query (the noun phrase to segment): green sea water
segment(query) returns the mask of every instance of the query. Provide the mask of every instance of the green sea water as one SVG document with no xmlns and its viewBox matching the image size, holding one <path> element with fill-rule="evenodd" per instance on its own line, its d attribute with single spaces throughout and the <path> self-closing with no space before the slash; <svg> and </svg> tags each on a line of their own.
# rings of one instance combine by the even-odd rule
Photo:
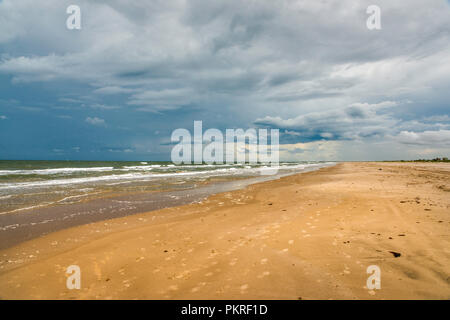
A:
<svg viewBox="0 0 450 320">
<path fill-rule="evenodd" d="M 175 165 L 170 162 L 156 161 L 23 161 L 1 160 L 0 165 L 0 214 L 7 214 L 17 212 L 31 208 L 55 205 L 64 205 L 91 200 L 97 198 L 136 193 L 185 189 L 194 188 L 208 183 L 233 179 L 243 179 L 260 175 L 259 169 L 266 167 L 262 164 L 251 165 L 243 164 L 192 165 L 194 164 Z M 297 171 L 302 170 L 306 167 L 317 165 L 316 163 L 302 162 L 304 163 L 282 163 L 279 167 L 282 172 Z"/>
</svg>

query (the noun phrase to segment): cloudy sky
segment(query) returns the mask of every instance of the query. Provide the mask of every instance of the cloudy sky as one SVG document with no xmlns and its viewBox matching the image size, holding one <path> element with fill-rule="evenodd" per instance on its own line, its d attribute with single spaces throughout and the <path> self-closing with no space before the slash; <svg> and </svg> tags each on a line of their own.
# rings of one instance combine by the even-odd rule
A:
<svg viewBox="0 0 450 320">
<path fill-rule="evenodd" d="M 169 0 L 142 1 L 138 0 L 41 0 L 0 0 L 0 159 L 15 159 L 170 160 L 170 135 L 175 128 L 193 129 L 193 120 L 203 120 L 203 128 L 279 128 L 282 160 L 377 160 L 426 158 L 450 156 L 450 5 L 448 0 L 359 1 L 349 0 L 252 0 Z M 81 30 L 68 30 L 66 9 L 71 3 L 81 7 Z M 368 5 L 381 7 L 381 30 L 369 30 L 366 25 Z"/>
</svg>

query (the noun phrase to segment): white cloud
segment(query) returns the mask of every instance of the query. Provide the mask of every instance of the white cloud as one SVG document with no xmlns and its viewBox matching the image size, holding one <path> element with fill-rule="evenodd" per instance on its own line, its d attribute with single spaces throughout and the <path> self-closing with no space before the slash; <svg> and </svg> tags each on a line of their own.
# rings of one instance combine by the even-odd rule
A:
<svg viewBox="0 0 450 320">
<path fill-rule="evenodd" d="M 107 86 L 105 87 L 99 88 L 93 91 L 95 93 L 107 95 L 111 95 L 127 93 L 131 93 L 136 91 L 135 89 L 121 88 L 123 87 L 115 86 Z"/>
<path fill-rule="evenodd" d="M 6 116 L 2 115 L 0 115 L 0 120 L 4 120 L 8 119 Z"/>
<path fill-rule="evenodd" d="M 380 109 L 385 108 L 394 107 L 398 105 L 398 103 L 394 101 L 383 101 L 383 102 L 371 104 L 367 103 L 368 102 L 362 103 L 354 103 L 349 106 L 355 106 L 353 107 L 372 109 Z"/>
<path fill-rule="evenodd" d="M 194 100 L 195 94 L 192 90 L 185 88 L 179 89 L 150 90 L 144 91 L 134 94 L 130 97 L 129 105 L 135 105 L 139 106 L 138 110 L 143 111 L 151 111 L 174 110 L 179 108 L 190 103 Z"/>
<path fill-rule="evenodd" d="M 335 160 L 339 160 L 341 155 L 339 153 L 339 149 L 343 143 L 339 141 L 315 141 L 313 142 L 303 143 L 287 144 L 281 145 L 279 150 L 280 154 L 280 161 L 296 161 L 300 160 L 304 161 L 325 160 L 323 161 Z"/>
<path fill-rule="evenodd" d="M 396 105 L 395 102 L 383 102 L 378 104 L 354 103 L 349 107 L 343 109 L 309 113 L 292 118 L 286 119 L 268 116 L 255 120 L 255 124 L 263 126 L 269 126 L 283 129 L 287 129 L 286 134 L 293 135 L 293 131 L 298 133 L 296 135 L 305 140 L 312 139 L 318 139 L 318 137 L 337 140 L 354 139 L 376 136 L 383 136 L 391 131 L 398 121 L 390 116 L 382 113 L 378 113 L 377 110 L 380 106 L 391 105 Z"/>
<path fill-rule="evenodd" d="M 99 126 L 105 126 L 106 124 L 105 120 L 97 117 L 87 117 L 84 121 L 92 125 Z"/>
<path fill-rule="evenodd" d="M 436 131 L 413 132 L 409 131 L 402 131 L 396 138 L 399 142 L 404 144 L 419 145 L 434 147 L 441 147 L 450 146 L 450 130 L 440 130 Z"/>
<path fill-rule="evenodd" d="M 95 109 L 107 110 L 111 110 L 120 109 L 120 106 L 112 105 L 108 105 L 96 103 L 92 104 L 89 104 L 89 107 Z"/>
<path fill-rule="evenodd" d="M 427 117 L 423 119 L 425 121 L 441 123 L 444 122 L 450 123 L 450 116 L 448 115 L 437 115 L 433 116 Z"/>
</svg>

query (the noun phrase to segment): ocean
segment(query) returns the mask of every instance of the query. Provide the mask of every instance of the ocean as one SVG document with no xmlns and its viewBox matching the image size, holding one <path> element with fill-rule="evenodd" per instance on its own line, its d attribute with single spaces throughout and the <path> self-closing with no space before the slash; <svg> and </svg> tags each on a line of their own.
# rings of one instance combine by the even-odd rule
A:
<svg viewBox="0 0 450 320">
<path fill-rule="evenodd" d="M 174 165 L 169 162 L 102 162 L 80 161 L 0 161 L 0 215 L 45 206 L 70 204 L 95 198 L 141 192 L 150 192 L 180 189 L 190 189 L 209 182 L 225 181 L 231 179 L 242 179 L 260 176 L 260 170 L 268 167 L 263 165 L 230 164 L 210 165 Z M 300 172 L 306 168 L 321 165 L 321 163 L 305 162 L 301 163 L 281 163 L 279 167 L 279 174 Z"/>
</svg>

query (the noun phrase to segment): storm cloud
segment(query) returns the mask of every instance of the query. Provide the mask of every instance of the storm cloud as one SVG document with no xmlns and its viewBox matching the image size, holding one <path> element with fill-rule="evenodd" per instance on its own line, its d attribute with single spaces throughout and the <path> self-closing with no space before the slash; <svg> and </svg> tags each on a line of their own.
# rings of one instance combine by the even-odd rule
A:
<svg viewBox="0 0 450 320">
<path fill-rule="evenodd" d="M 384 158 L 397 157 L 398 150 L 412 158 L 421 155 L 417 146 L 427 146 L 433 156 L 446 156 L 450 149 L 446 139 L 450 125 L 449 113 L 450 61 L 450 7 L 447 1 L 380 1 L 382 30 L 368 30 L 366 9 L 373 1 L 293 1 L 289 0 L 243 1 L 232 0 L 214 1 L 137 1 L 77 1 L 82 13 L 81 30 L 67 30 L 65 22 L 70 1 L 50 0 L 2 0 L 0 4 L 0 112 L 8 121 L 1 122 L 0 135 L 13 136 L 12 140 L 1 139 L 0 144 L 6 158 L 45 156 L 57 149 L 66 157 L 114 159 L 123 151 L 120 159 L 168 159 L 171 150 L 165 143 L 174 129 L 182 127 L 192 130 L 193 120 L 203 120 L 206 127 L 227 128 L 269 127 L 281 129 L 286 159 L 306 160 L 304 151 L 320 146 L 324 158 L 349 159 L 361 157 L 350 147 L 357 142 L 366 145 L 386 143 Z M 377 159 L 380 153 L 374 148 L 367 147 L 366 159 Z M 27 135 L 34 134 L 36 141 L 28 142 Z"/>
</svg>

